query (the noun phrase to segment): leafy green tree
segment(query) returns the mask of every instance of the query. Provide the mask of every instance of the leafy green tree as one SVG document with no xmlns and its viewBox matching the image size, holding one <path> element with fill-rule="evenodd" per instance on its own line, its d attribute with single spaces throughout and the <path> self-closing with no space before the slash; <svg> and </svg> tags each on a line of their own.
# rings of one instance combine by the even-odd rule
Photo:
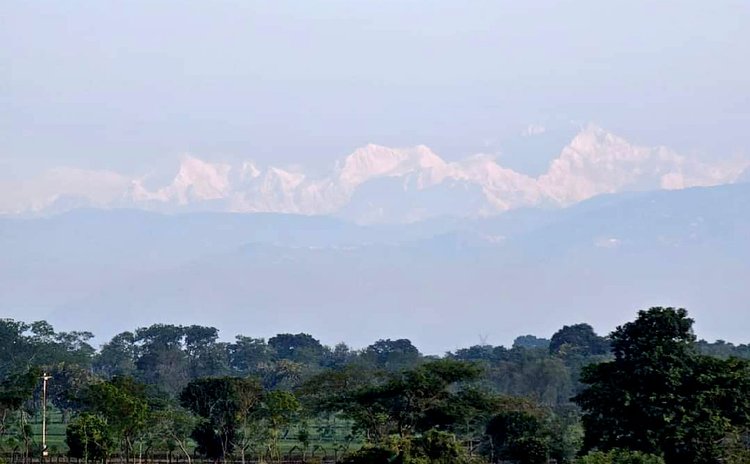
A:
<svg viewBox="0 0 750 464">
<path fill-rule="evenodd" d="M 150 425 L 149 429 L 150 441 L 162 446 L 169 451 L 171 458 L 171 453 L 178 449 L 183 455 L 189 464 L 192 462 L 191 454 L 189 450 L 189 438 L 196 426 L 196 418 L 188 411 L 178 406 L 169 405 L 168 407 L 151 412 L 149 417 Z"/>
<path fill-rule="evenodd" d="M 533 335 L 523 335 L 525 336 L 520 336 L 515 339 L 512 346 L 514 348 L 528 348 L 549 349 L 551 341 L 549 339 L 541 338 L 537 337 Z"/>
<path fill-rule="evenodd" d="M 95 350 L 89 343 L 94 336 L 91 332 L 85 331 L 72 331 L 68 332 L 59 332 L 54 335 L 53 352 L 47 360 L 39 364 L 49 365 L 63 363 L 90 368 L 95 354 Z"/>
<path fill-rule="evenodd" d="M 131 378 L 115 378 L 109 381 L 90 385 L 84 395 L 83 403 L 87 412 L 97 415 L 105 420 L 105 424 L 108 430 L 107 436 L 111 437 L 119 444 L 127 463 L 131 459 L 135 443 L 146 431 L 149 408 L 146 397 L 144 386 L 136 382 Z"/>
<path fill-rule="evenodd" d="M 467 386 L 459 389 L 451 394 L 450 399 L 434 404 L 424 415 L 419 425 L 420 430 L 433 429 L 431 430 L 448 432 L 459 439 L 467 449 L 468 454 L 472 456 L 479 450 L 485 438 L 486 425 L 493 416 L 503 409 L 508 398 L 482 390 L 473 386 Z"/>
<path fill-rule="evenodd" d="M 268 340 L 268 346 L 274 351 L 276 359 L 284 359 L 306 365 L 317 365 L 320 361 L 325 352 L 323 345 L 316 339 L 310 335 L 305 333 L 297 334 L 279 334 Z"/>
<path fill-rule="evenodd" d="M 434 425 L 435 410 L 444 409 L 446 404 L 454 400 L 456 396 L 455 387 L 460 383 L 475 380 L 481 371 L 476 365 L 447 359 L 429 362 L 411 370 L 391 374 L 389 379 L 381 385 L 367 386 L 351 394 L 344 409 L 344 413 L 353 420 L 359 429 L 364 431 L 369 441 L 380 443 L 391 434 L 407 437 L 416 431 L 426 431 Z"/>
<path fill-rule="evenodd" d="M 546 422 L 546 427 L 549 432 L 549 438 L 550 458 L 561 464 L 574 462 L 576 456 L 577 456 L 583 445 L 584 430 L 580 422 L 580 410 L 574 405 L 557 406 Z"/>
<path fill-rule="evenodd" d="M 704 340 L 700 340 L 696 343 L 696 347 L 701 354 L 723 358 L 736 357 L 746 359 L 750 359 L 750 345 L 746 344 L 735 345 L 723 340 L 718 340 L 712 343 L 710 343 Z"/>
<path fill-rule="evenodd" d="M 278 461 L 281 461 L 281 453 L 279 445 L 283 430 L 286 427 L 293 421 L 300 409 L 300 404 L 296 397 L 292 393 L 285 391 L 278 390 L 268 392 L 264 395 L 257 414 L 258 417 L 265 422 L 269 435 L 269 450 L 271 458 Z"/>
<path fill-rule="evenodd" d="M 135 341 L 135 335 L 131 332 L 123 332 L 113 337 L 108 343 L 104 344 L 98 354 L 94 357 L 93 364 L 94 372 L 106 378 L 111 378 L 117 376 L 135 376 L 136 372 L 136 361 L 138 357 L 138 348 Z"/>
<path fill-rule="evenodd" d="M 737 359 L 724 360 L 702 356 L 697 352 L 692 327 L 693 322 L 684 309 L 658 307 L 639 312 L 637 320 L 617 328 L 611 335 L 614 361 L 589 366 L 584 371 L 582 379 L 587 388 L 574 399 L 584 411 L 585 445 L 587 449 L 598 448 L 604 451 L 621 448 L 664 456 L 667 464 L 690 463 L 697 464 L 719 462 L 727 452 L 722 442 L 738 429 L 747 427 L 750 417 L 750 368 L 747 362 Z"/>
<path fill-rule="evenodd" d="M 574 352 L 585 356 L 600 355 L 604 355 L 608 353 L 609 349 L 609 345 L 606 339 L 597 335 L 589 324 L 582 323 L 569 326 L 565 326 L 554 334 L 551 339 L 549 345 L 549 350 L 551 354 L 556 354 Z"/>
<path fill-rule="evenodd" d="M 31 368 L 24 371 L 9 375 L 0 381 L 0 440 L 11 430 L 11 425 L 18 425 L 18 431 L 23 439 L 25 445 L 28 444 L 28 433 L 23 407 L 33 396 L 35 388 L 38 384 L 41 371 L 35 368 Z M 15 418 L 19 422 L 14 422 Z"/>
<path fill-rule="evenodd" d="M 136 365 L 138 373 L 138 378 L 148 384 L 155 385 L 163 391 L 176 396 L 182 390 L 189 380 L 189 366 L 188 357 L 183 349 L 184 327 L 165 324 L 156 324 L 146 328 L 141 328 L 136 331 L 134 339 L 138 347 L 139 356 L 136 361 Z"/>
<path fill-rule="evenodd" d="M 236 411 L 236 417 L 240 427 L 240 433 L 237 434 L 236 445 L 240 450 L 242 461 L 244 464 L 247 450 L 249 448 L 254 437 L 250 434 L 251 422 L 254 419 L 263 397 L 263 390 L 261 385 L 256 379 L 237 379 L 233 381 L 234 398 Z"/>
<path fill-rule="evenodd" d="M 278 389 L 290 390 L 300 385 L 303 380 L 308 374 L 307 370 L 309 367 L 297 362 L 286 359 L 280 359 L 263 367 L 258 374 L 261 377 L 264 388 L 269 390 Z"/>
<path fill-rule="evenodd" d="M 459 464 L 468 462 L 468 454 L 454 434 L 433 429 L 415 438 L 411 447 L 411 454 L 414 458 L 421 459 L 430 464 Z"/>
<path fill-rule="evenodd" d="M 247 418 L 252 412 L 260 396 L 261 390 L 260 384 L 255 379 L 244 379 L 229 377 L 220 378 L 204 378 L 191 381 L 180 394 L 181 405 L 201 418 L 191 436 L 197 443 L 199 452 L 213 459 L 225 458 L 234 450 L 242 435 L 238 433 L 238 428 L 246 424 Z"/>
<path fill-rule="evenodd" d="M 74 411 L 79 410 L 83 407 L 82 400 L 87 390 L 97 379 L 92 375 L 90 370 L 74 364 L 65 363 L 61 363 L 54 366 L 46 372 L 52 377 L 48 384 L 47 396 L 49 401 L 60 410 L 63 416 L 63 422 L 67 423 Z"/>
<path fill-rule="evenodd" d="M 532 413 L 524 411 L 512 410 L 497 414 L 487 425 L 487 434 L 490 438 L 490 455 L 496 460 L 516 462 L 520 464 L 543 464 L 547 462 L 549 457 L 549 440 L 541 419 Z"/>
<path fill-rule="evenodd" d="M 415 367 L 420 361 L 421 355 L 417 348 L 407 339 L 401 339 L 395 340 L 387 339 L 383 340 L 381 339 L 370 345 L 364 350 L 361 356 L 363 360 L 378 368 L 390 371 L 399 371 L 408 368 Z"/>
<path fill-rule="evenodd" d="M 82 413 L 71 422 L 66 429 L 66 441 L 68 448 L 68 455 L 75 458 L 82 459 L 86 462 L 93 461 L 101 461 L 106 462 L 109 457 L 112 453 L 115 446 L 115 440 L 111 433 L 111 429 L 108 425 L 106 420 L 99 415 L 88 413 Z"/>
<path fill-rule="evenodd" d="M 197 442 L 197 451 L 206 456 L 213 459 L 224 458 L 233 451 L 236 439 L 238 407 L 233 386 L 234 379 L 227 377 L 222 378 L 208 378 L 193 380 L 185 388 L 180 395 L 180 401 L 183 406 L 201 418 L 191 436 Z"/>
<path fill-rule="evenodd" d="M 24 334 L 28 329 L 28 324 L 10 319 L 4 318 L 0 320 L 0 381 L 7 379 L 10 376 L 27 369 L 30 360 L 33 354 L 33 348 L 28 339 Z"/>
<path fill-rule="evenodd" d="M 319 373 L 306 380 L 300 387 L 295 390 L 304 407 L 315 414 L 336 413 L 349 407 L 352 401 L 351 397 L 353 393 L 367 387 L 382 383 L 384 376 L 383 372 L 369 370 L 361 365 L 354 364 L 338 370 L 326 370 Z"/>
<path fill-rule="evenodd" d="M 328 369 L 333 369 L 335 370 L 342 369 L 354 362 L 357 356 L 357 352 L 353 351 L 349 346 L 344 343 L 339 343 L 332 349 L 327 349 L 322 361 L 322 366 Z"/>
<path fill-rule="evenodd" d="M 88 332 L 55 332 L 52 326 L 45 321 L 37 321 L 30 324 L 10 319 L 0 319 L 0 380 L 12 375 L 27 371 L 32 366 L 41 367 L 64 363 L 73 364 L 89 368 L 95 349 L 87 342 L 94 336 Z"/>
<path fill-rule="evenodd" d="M 189 377 L 192 379 L 211 376 L 221 376 L 229 374 L 229 365 L 228 344 L 218 342 L 218 331 L 216 328 L 194 325 L 184 328 L 185 340 L 185 350 L 188 360 Z"/>
<path fill-rule="evenodd" d="M 458 350 L 454 353 L 448 353 L 448 358 L 470 362 L 479 362 L 488 365 L 498 361 L 498 351 L 508 351 L 503 347 L 494 347 L 491 345 L 475 345 L 468 348 L 463 348 Z"/>
<path fill-rule="evenodd" d="M 271 363 L 272 351 L 264 339 L 260 338 L 255 338 L 238 335 L 235 342 L 228 346 L 229 358 L 229 363 L 231 368 L 235 373 L 243 376 L 256 374 Z"/>
<path fill-rule="evenodd" d="M 514 348 L 510 350 L 502 349 L 493 350 L 494 360 L 487 364 L 485 368 L 485 380 L 487 385 L 495 391 L 507 395 L 528 397 L 533 399 L 537 402 L 551 406 L 568 403 L 573 391 L 573 384 L 570 371 L 559 357 L 550 356 L 545 349 Z"/>
<path fill-rule="evenodd" d="M 88 342 L 94 336 L 89 332 L 55 332 L 54 328 L 47 321 L 35 321 L 28 326 L 29 330 L 28 341 L 33 348 L 34 358 L 34 364 L 40 366 L 47 366 L 63 362 L 89 367 L 95 350 Z"/>
</svg>

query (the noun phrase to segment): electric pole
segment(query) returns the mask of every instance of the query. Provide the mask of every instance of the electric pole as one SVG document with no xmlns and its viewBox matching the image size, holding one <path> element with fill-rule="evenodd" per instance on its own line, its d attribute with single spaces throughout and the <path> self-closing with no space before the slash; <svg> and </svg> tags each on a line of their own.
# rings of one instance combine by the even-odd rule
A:
<svg viewBox="0 0 750 464">
<path fill-rule="evenodd" d="M 45 372 L 42 377 L 43 383 L 42 410 L 42 456 L 43 458 L 48 456 L 47 442 L 46 441 L 47 436 L 46 417 L 47 395 L 47 386 L 48 380 L 52 378 Z"/>
</svg>

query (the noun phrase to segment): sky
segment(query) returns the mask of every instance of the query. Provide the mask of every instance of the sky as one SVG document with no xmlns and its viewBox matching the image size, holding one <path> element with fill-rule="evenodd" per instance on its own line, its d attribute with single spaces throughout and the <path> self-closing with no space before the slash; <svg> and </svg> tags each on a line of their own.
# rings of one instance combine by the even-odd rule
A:
<svg viewBox="0 0 750 464">
<path fill-rule="evenodd" d="M 541 126 L 573 121 L 593 122 L 642 145 L 667 145 L 679 151 L 718 158 L 748 153 L 750 138 L 750 2 L 745 1 L 478 1 L 199 1 L 57 2 L 6 0 L 0 4 L 0 180 L 26 179 L 52 168 L 110 169 L 133 176 L 170 165 L 186 153 L 214 160 L 252 159 L 262 164 L 325 166 L 369 142 L 398 147 L 425 143 L 448 160 L 479 152 L 502 152 L 506 140 L 531 124 Z"/>
<path fill-rule="evenodd" d="M 544 204 L 552 191 L 565 200 L 553 204 L 565 205 L 600 194 L 646 188 L 726 184 L 750 177 L 750 0 L 528 0 L 403 0 L 195 1 L 191 0 L 69 1 L 1 0 L 0 5 L 0 215 L 42 211 L 54 213 L 86 206 L 141 206 L 164 212 L 190 195 L 198 197 L 195 211 L 336 211 L 346 218 L 368 218 L 388 191 L 395 194 L 385 207 L 426 210 L 434 204 L 444 208 L 452 179 L 471 180 L 468 198 L 479 212 Z M 392 147 L 428 146 L 441 160 L 429 153 L 365 148 L 358 167 L 371 168 L 371 152 L 387 162 L 409 152 L 419 168 L 424 160 L 450 174 L 422 197 L 401 196 L 406 189 L 378 178 L 364 187 L 344 182 L 333 164 L 369 143 Z M 336 208 L 301 209 L 286 203 L 307 196 L 333 204 Z M 263 176 L 253 177 L 254 169 L 243 170 L 247 159 L 266 169 Z M 495 188 L 500 206 L 485 203 L 489 187 Z M 499 157 L 498 166 L 477 156 L 478 152 Z M 593 128 L 581 139 L 570 128 Z M 310 173 L 311 183 L 295 183 L 302 173 Z M 140 202 L 119 203 L 125 192 Z M 562 150 L 576 136 L 578 150 Z M 402 171 L 417 175 L 438 172 L 412 169 Z M 277 188 L 265 193 L 266 178 Z M 439 210 L 416 219 L 447 214 Z M 744 287 L 732 286 L 728 293 L 742 292 Z M 717 325 L 731 319 L 716 317 Z"/>
</svg>

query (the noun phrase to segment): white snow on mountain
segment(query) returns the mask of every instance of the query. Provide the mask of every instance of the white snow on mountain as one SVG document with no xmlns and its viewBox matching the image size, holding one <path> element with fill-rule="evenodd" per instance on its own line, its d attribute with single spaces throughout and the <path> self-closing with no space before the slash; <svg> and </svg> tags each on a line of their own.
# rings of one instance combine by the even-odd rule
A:
<svg viewBox="0 0 750 464">
<path fill-rule="evenodd" d="M 261 168 L 249 161 L 237 166 L 206 161 L 185 155 L 172 182 L 152 190 L 145 187 L 141 179 L 132 179 L 107 171 L 86 171 L 67 168 L 50 171 L 40 178 L 46 183 L 39 187 L 39 180 L 26 182 L 16 193 L 0 201 L 0 212 L 9 213 L 44 210 L 62 197 L 86 198 L 94 207 L 125 206 L 177 211 L 186 207 L 242 212 L 274 212 L 308 214 L 336 214 L 346 207 L 355 195 L 368 210 L 346 211 L 355 220 L 377 217 L 381 221 L 401 219 L 384 217 L 384 204 L 398 204 L 399 198 L 385 198 L 386 195 L 416 195 L 425 199 L 419 202 L 419 210 L 406 216 L 423 218 L 445 214 L 441 206 L 445 193 L 443 186 L 463 186 L 479 189 L 484 197 L 482 205 L 467 205 L 466 216 L 488 215 L 527 206 L 566 206 L 600 194 L 631 190 L 672 189 L 723 184 L 735 181 L 750 164 L 749 160 L 707 164 L 682 156 L 667 148 L 634 146 L 624 139 L 591 124 L 579 132 L 550 164 L 546 172 L 536 178 L 499 165 L 494 157 L 480 154 L 455 162 L 447 162 L 424 145 L 408 148 L 390 148 L 372 144 L 359 148 L 340 162 L 325 176 L 311 177 L 300 171 L 275 167 Z M 363 189 L 363 185 L 385 181 L 402 183 L 400 189 Z M 362 199 L 371 190 L 370 197 Z"/>
<path fill-rule="evenodd" d="M 413 174 L 417 174 L 417 184 L 420 189 L 437 184 L 454 174 L 453 167 L 447 163 L 427 147 L 423 145 L 407 149 L 393 149 L 371 144 L 357 150 L 345 159 L 342 167 L 334 175 L 343 188 L 355 188 L 359 185 L 371 179 L 379 177 L 399 177 Z"/>
<path fill-rule="evenodd" d="M 232 167 L 225 164 L 213 164 L 187 155 L 182 161 L 177 175 L 169 186 L 163 187 L 154 192 L 148 191 L 139 180 L 134 181 L 133 196 L 133 201 L 156 201 L 167 202 L 174 201 L 180 205 L 186 205 L 194 201 L 212 200 L 225 198 L 230 192 L 229 174 Z"/>
</svg>

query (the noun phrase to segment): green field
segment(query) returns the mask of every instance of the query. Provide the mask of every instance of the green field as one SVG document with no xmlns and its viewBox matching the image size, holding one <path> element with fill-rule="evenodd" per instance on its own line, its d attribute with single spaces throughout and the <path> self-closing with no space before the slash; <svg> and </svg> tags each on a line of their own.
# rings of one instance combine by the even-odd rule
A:
<svg viewBox="0 0 750 464">
<path fill-rule="evenodd" d="M 334 423 L 327 423 L 323 421 L 312 421 L 309 426 L 310 436 L 310 444 L 308 448 L 308 453 L 315 449 L 315 455 L 322 455 L 324 450 L 328 455 L 334 454 L 334 450 L 346 442 L 346 438 L 350 431 L 350 422 L 338 420 Z M 47 435 L 48 448 L 51 455 L 63 455 L 67 453 L 66 436 L 66 426 L 63 422 L 63 416 L 59 410 L 52 409 L 48 410 Z M 297 451 L 301 445 L 297 439 L 298 431 L 296 427 L 291 427 L 280 442 L 282 453 L 288 453 L 293 450 Z M 35 444 L 41 444 L 42 424 L 41 414 L 36 414 L 30 423 L 33 434 L 33 440 Z M 350 449 L 357 449 L 360 445 L 359 441 L 351 442 Z M 194 452 L 195 444 L 190 443 L 190 453 Z M 159 454 L 166 453 L 166 450 L 154 450 Z"/>
</svg>

